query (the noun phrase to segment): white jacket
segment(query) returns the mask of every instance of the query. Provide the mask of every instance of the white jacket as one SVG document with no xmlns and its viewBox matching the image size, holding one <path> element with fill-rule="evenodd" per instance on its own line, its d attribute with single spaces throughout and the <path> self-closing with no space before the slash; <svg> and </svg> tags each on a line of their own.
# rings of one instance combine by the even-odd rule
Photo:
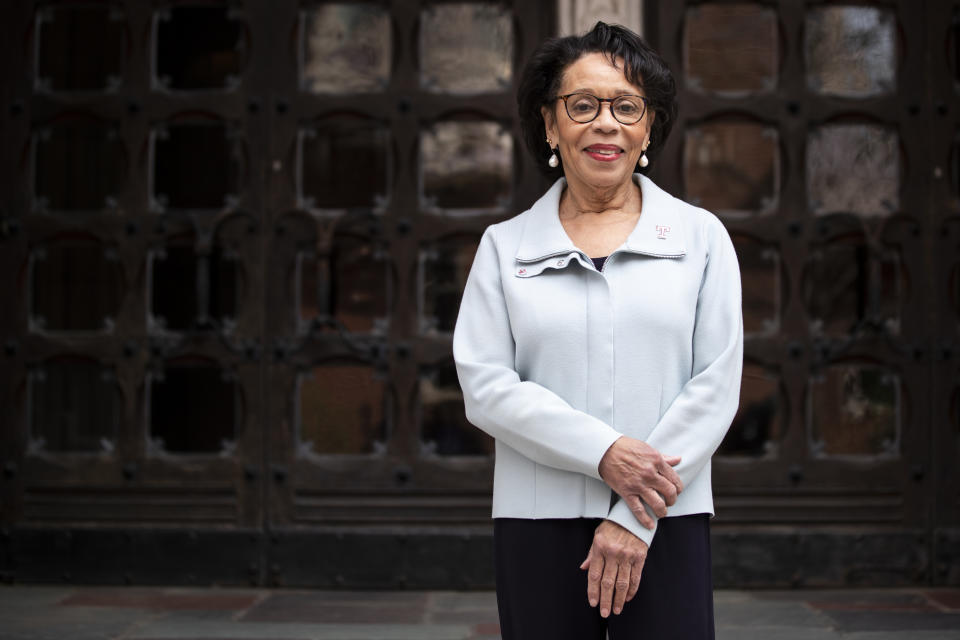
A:
<svg viewBox="0 0 960 640">
<path fill-rule="evenodd" d="M 642 191 L 642 216 L 624 244 L 609 256 L 601 272 L 570 240 L 558 219 L 558 204 L 566 182 L 560 178 L 527 212 L 486 228 L 467 281 L 454 334 L 453 351 L 469 421 L 496 439 L 493 517 L 536 518 L 601 517 L 618 522 L 649 544 L 656 532 L 642 527 L 622 499 L 611 508 L 611 489 L 601 480 L 597 466 L 609 446 L 622 434 L 645 441 L 662 453 L 683 456 L 676 468 L 685 488 L 668 512 L 671 516 L 713 512 L 710 459 L 728 429 L 738 406 L 743 344 L 740 278 L 735 251 L 724 226 L 714 215 L 670 196 L 646 177 L 635 174 Z"/>
</svg>

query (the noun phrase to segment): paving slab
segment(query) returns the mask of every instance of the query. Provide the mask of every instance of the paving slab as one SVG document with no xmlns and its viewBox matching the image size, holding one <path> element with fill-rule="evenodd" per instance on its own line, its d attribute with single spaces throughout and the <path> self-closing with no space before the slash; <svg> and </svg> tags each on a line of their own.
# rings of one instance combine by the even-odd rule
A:
<svg viewBox="0 0 960 640">
<path fill-rule="evenodd" d="M 938 590 L 923 591 L 923 594 L 930 600 L 940 606 L 943 610 L 960 612 L 960 589 L 942 589 Z"/>
<path fill-rule="evenodd" d="M 459 623 L 474 624 L 475 632 L 491 636 L 499 636 L 499 619 L 495 593 L 489 592 L 434 592 L 430 597 L 427 604 L 425 614 L 425 621 L 429 623 Z"/>
<path fill-rule="evenodd" d="M 493 592 L 342 591 L 261 589 L 47 586 L 0 586 L 0 640 L 500 640 L 496 601 Z M 764 591 L 724 590 L 714 593 L 718 640 L 960 640 L 960 589 L 875 589 Z"/>
<path fill-rule="evenodd" d="M 917 631 L 915 630 L 906 635 L 901 631 L 861 632 L 845 633 L 841 636 L 835 636 L 844 640 L 956 640 L 960 639 L 960 631 L 955 630 L 939 631 Z"/>
<path fill-rule="evenodd" d="M 7 611 L 0 612 L 0 637 L 4 640 L 104 640 L 124 637 L 144 619 L 141 611 L 127 609 L 109 610 L 33 608 L 12 615 Z"/>
<path fill-rule="evenodd" d="M 68 587 L 60 587 L 26 585 L 22 586 L 0 586 L 0 616 L 4 611 L 19 612 L 25 607 L 48 607 L 53 606 L 76 592 L 76 588 Z"/>
<path fill-rule="evenodd" d="M 716 627 L 716 640 L 838 640 L 842 637 L 833 631 L 826 629 L 808 629 L 796 627 L 792 628 L 786 627 L 767 627 L 758 626 L 754 627 Z"/>
<path fill-rule="evenodd" d="M 400 599 L 382 598 L 371 598 L 361 591 L 349 599 L 342 597 L 328 599 L 313 593 L 277 594 L 267 597 L 240 618 L 243 622 L 334 623 L 342 624 L 357 623 L 406 624 L 418 623 L 423 620 L 427 594 L 403 594 L 409 597 Z"/>
<path fill-rule="evenodd" d="M 248 608 L 255 605 L 261 596 L 256 593 L 222 593 L 215 591 L 178 592 L 171 590 L 136 588 L 123 589 L 119 588 L 104 588 L 100 589 L 88 589 L 73 593 L 61 600 L 60 604 L 64 606 L 131 608 L 162 610 L 231 611 Z"/>
<path fill-rule="evenodd" d="M 124 637 L 139 640 L 222 640 L 226 638 L 235 640 L 471 640 L 472 630 L 468 625 L 372 624 L 353 624 L 253 623 L 235 624 L 226 629 L 221 624 L 188 622 L 169 618 L 151 623 Z"/>
<path fill-rule="evenodd" d="M 497 609 L 496 595 L 493 591 L 470 592 L 450 592 L 438 591 L 431 593 L 431 607 L 452 610 L 480 610 Z"/>
<path fill-rule="evenodd" d="M 862 631 L 893 631 L 910 632 L 926 630 L 954 630 L 960 632 L 960 614 L 952 613 L 929 613 L 894 611 L 833 611 L 827 612 L 829 616 L 835 623 L 835 627 L 841 632 Z"/>
<path fill-rule="evenodd" d="M 760 604 L 756 599 L 749 599 L 745 601 L 720 603 L 715 601 L 715 624 L 719 626 L 746 628 L 753 627 L 771 628 L 782 627 L 794 627 L 808 629 L 822 628 L 827 630 L 834 624 L 830 618 L 814 610 L 804 602 L 767 602 Z"/>
</svg>

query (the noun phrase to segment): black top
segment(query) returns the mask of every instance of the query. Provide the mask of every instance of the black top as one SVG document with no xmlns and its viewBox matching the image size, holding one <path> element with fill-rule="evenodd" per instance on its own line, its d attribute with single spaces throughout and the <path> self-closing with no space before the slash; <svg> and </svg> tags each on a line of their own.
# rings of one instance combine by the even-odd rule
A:
<svg viewBox="0 0 960 640">
<path fill-rule="evenodd" d="M 606 260 L 607 256 L 599 257 L 591 258 L 597 270 L 601 271 Z"/>
</svg>

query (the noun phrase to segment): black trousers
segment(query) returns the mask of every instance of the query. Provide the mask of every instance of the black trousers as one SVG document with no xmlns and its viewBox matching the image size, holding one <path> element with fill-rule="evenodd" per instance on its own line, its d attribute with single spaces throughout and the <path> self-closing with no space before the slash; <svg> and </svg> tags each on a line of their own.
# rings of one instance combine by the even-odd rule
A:
<svg viewBox="0 0 960 640">
<path fill-rule="evenodd" d="M 668 639 L 689 640 L 714 640 L 712 579 L 708 514 L 662 518 L 646 559 L 638 592 L 619 615 L 612 614 L 606 619 L 601 618 L 598 607 L 590 607 L 587 598 L 587 572 L 579 569 L 591 545 L 594 532 L 601 519 L 520 519 L 498 518 L 494 520 L 494 548 L 498 607 L 503 640 L 604 640 L 608 631 L 610 640 Z"/>
</svg>

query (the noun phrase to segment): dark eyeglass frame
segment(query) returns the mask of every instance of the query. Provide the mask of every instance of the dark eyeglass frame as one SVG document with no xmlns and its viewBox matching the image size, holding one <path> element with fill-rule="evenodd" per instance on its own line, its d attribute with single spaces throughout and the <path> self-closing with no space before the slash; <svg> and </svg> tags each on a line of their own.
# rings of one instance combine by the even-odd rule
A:
<svg viewBox="0 0 960 640">
<path fill-rule="evenodd" d="M 649 102 L 646 97 L 632 94 L 626 94 L 618 96 L 614 98 L 601 98 L 592 94 L 580 91 L 563 95 L 559 95 L 556 99 L 563 100 L 566 113 L 571 120 L 580 124 L 585 124 L 593 121 L 599 116 L 604 102 L 609 103 L 609 107 L 611 114 L 616 121 L 627 126 L 640 122 L 645 115 Z M 570 114 L 567 100 L 571 97 L 577 95 L 588 96 L 598 101 L 596 112 L 589 120 L 582 121 L 575 118 Z M 617 117 L 614 107 L 614 103 L 626 98 L 639 98 L 643 104 L 643 109 L 639 117 L 635 120 L 631 122 L 625 122 Z"/>
</svg>

